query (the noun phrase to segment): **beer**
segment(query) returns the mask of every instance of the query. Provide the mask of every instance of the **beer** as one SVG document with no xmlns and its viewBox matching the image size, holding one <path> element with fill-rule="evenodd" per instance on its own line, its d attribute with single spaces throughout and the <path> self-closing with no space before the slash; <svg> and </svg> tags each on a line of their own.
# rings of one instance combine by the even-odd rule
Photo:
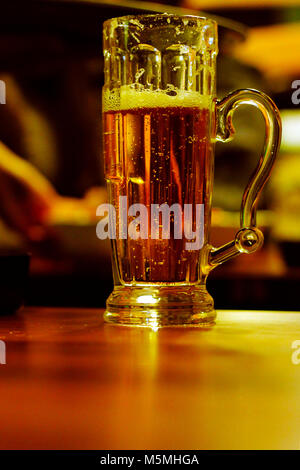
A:
<svg viewBox="0 0 300 470">
<path fill-rule="evenodd" d="M 196 204 L 204 205 L 204 221 L 208 220 L 209 214 L 212 172 L 211 115 L 211 103 L 198 93 L 171 89 L 166 91 L 133 90 L 128 87 L 121 87 L 119 94 L 104 94 L 104 138 L 105 172 L 109 195 L 109 202 L 115 206 L 117 218 L 117 235 L 120 231 L 119 222 L 119 204 L 120 196 L 127 196 L 127 209 L 134 204 L 144 204 L 147 210 L 149 226 L 147 238 L 121 239 L 117 236 L 112 242 L 117 275 L 123 283 L 193 283 L 199 280 L 200 249 L 186 249 L 187 238 L 182 228 L 182 238 L 174 237 L 178 222 L 173 213 L 170 214 L 170 239 L 164 239 L 160 228 L 158 239 L 153 237 L 150 229 L 151 223 L 151 204 L 166 204 L 170 207 L 176 203 L 184 210 L 185 205 L 190 204 L 193 209 L 189 220 L 194 232 L 200 228 L 196 226 Z M 161 226 L 162 218 L 160 213 L 159 225 Z M 128 216 L 128 225 L 133 217 Z"/>
</svg>

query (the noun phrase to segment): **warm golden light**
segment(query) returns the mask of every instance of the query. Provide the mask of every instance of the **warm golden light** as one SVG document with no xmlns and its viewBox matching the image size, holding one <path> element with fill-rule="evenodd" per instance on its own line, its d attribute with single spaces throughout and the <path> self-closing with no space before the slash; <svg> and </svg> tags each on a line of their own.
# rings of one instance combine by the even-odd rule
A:
<svg viewBox="0 0 300 470">
<path fill-rule="evenodd" d="M 151 295 L 143 295 L 138 297 L 137 300 L 138 303 L 146 303 L 154 304 L 158 303 L 159 299 L 155 298 Z"/>
<path fill-rule="evenodd" d="M 251 28 L 246 41 L 236 46 L 235 51 L 235 55 L 238 59 L 259 69 L 269 78 L 288 77 L 293 77 L 300 73 L 300 49 L 299 45 L 300 29 L 300 23 L 293 23 L 289 24 L 279 24 L 270 26 Z M 277 84 L 274 81 L 273 85 Z"/>
<path fill-rule="evenodd" d="M 238 8 L 240 9 L 255 8 L 280 7 L 295 6 L 300 4 L 299 0 L 265 0 L 262 2 L 259 0 L 249 0 L 242 2 L 239 0 L 184 0 L 183 5 L 184 7 L 196 9 L 203 9 L 205 10 L 221 8 L 223 9 Z"/>
</svg>

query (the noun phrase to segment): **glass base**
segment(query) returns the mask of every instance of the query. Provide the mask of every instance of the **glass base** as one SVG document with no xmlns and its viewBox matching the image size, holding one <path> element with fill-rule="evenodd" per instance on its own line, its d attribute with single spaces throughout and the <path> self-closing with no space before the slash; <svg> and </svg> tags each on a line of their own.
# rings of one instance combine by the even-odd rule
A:
<svg viewBox="0 0 300 470">
<path fill-rule="evenodd" d="M 107 307 L 104 316 L 105 321 L 112 323 L 124 325 L 140 326 L 154 328 L 165 326 L 204 326 L 213 324 L 216 317 L 213 299 L 208 293 L 205 286 L 180 286 L 161 286 L 157 287 L 151 286 L 116 286 L 107 301 Z"/>
</svg>

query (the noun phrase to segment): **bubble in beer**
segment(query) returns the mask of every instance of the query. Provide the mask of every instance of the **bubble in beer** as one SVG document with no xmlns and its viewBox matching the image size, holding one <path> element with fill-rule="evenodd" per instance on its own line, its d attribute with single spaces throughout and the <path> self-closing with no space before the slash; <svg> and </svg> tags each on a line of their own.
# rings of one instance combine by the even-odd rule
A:
<svg viewBox="0 0 300 470">
<path fill-rule="evenodd" d="M 140 78 L 141 78 L 145 71 L 145 70 L 146 69 L 142 68 L 138 70 L 135 75 L 135 82 L 138 82 Z"/>
<path fill-rule="evenodd" d="M 166 94 L 169 96 L 177 96 L 177 92 L 174 90 L 169 90 L 171 91 L 167 91 Z"/>
</svg>

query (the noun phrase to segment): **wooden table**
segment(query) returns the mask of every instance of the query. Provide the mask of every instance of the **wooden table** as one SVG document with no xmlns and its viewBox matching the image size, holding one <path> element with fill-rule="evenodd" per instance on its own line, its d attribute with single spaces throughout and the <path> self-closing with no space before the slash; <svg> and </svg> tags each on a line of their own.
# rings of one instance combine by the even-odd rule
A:
<svg viewBox="0 0 300 470">
<path fill-rule="evenodd" d="M 0 338 L 6 342 L 6 365 L 0 365 L 0 449 L 238 449 L 298 449 L 300 444 L 300 366 L 292 363 L 292 352 L 297 363 L 297 351 L 292 349 L 292 343 L 300 338 L 300 313 L 219 311 L 217 325 L 209 329 L 179 328 L 157 330 L 103 325 L 101 310 L 70 309 L 26 308 L 15 317 L 0 317 Z"/>
</svg>

